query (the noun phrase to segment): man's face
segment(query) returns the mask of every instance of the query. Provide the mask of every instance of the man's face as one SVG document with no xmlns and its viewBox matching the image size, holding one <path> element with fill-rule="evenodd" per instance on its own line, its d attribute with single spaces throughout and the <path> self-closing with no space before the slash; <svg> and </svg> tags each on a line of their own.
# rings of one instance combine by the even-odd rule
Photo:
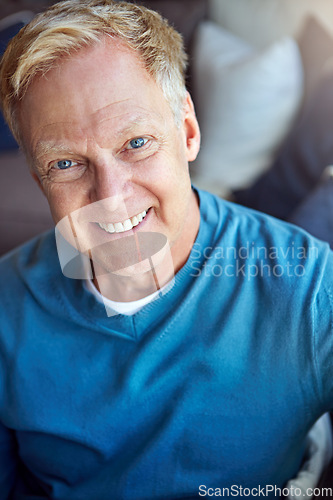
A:
<svg viewBox="0 0 333 500">
<path fill-rule="evenodd" d="M 191 103 L 188 99 L 181 126 L 176 126 L 171 110 L 160 89 L 138 60 L 136 54 L 118 41 L 106 39 L 100 45 L 82 50 L 72 57 L 63 60 L 43 77 L 36 78 L 28 89 L 19 110 L 20 122 L 24 143 L 35 178 L 40 185 L 48 200 L 55 223 L 69 215 L 83 252 L 141 231 L 148 233 L 154 232 L 164 235 L 170 244 L 176 270 L 184 263 L 197 233 L 199 222 L 198 204 L 191 189 L 187 162 L 195 159 L 199 146 L 199 131 Z M 96 252 L 96 257 L 103 269 L 109 269 L 107 252 Z"/>
</svg>

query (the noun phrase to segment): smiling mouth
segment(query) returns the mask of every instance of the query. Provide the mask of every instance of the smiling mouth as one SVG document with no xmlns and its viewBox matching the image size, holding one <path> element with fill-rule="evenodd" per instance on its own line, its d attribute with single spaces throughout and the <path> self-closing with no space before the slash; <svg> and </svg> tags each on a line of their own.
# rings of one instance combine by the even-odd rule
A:
<svg viewBox="0 0 333 500">
<path fill-rule="evenodd" d="M 109 233 L 120 233 L 125 232 L 130 230 L 134 227 L 139 225 L 145 217 L 147 215 L 147 211 L 144 210 L 144 211 L 122 222 L 110 223 L 97 223 L 100 228 Z"/>
</svg>

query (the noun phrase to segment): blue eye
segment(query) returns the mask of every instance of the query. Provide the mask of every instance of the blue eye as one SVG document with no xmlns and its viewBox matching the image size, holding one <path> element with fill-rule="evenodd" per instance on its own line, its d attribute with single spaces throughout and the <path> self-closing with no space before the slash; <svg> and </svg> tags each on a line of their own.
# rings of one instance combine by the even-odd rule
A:
<svg viewBox="0 0 333 500">
<path fill-rule="evenodd" d="M 63 170 L 66 169 L 70 168 L 73 164 L 74 163 L 70 160 L 62 160 L 57 162 L 56 163 L 56 168 Z"/>
<path fill-rule="evenodd" d="M 136 149 L 140 148 L 143 146 L 147 143 L 148 139 L 147 139 L 140 137 L 138 138 L 133 139 L 129 142 L 129 146 L 131 146 L 131 148 Z"/>
</svg>

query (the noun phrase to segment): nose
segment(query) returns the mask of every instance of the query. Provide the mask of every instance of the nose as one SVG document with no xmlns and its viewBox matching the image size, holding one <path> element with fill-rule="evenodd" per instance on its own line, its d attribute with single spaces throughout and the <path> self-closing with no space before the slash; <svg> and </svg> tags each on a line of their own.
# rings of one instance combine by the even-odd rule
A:
<svg viewBox="0 0 333 500">
<path fill-rule="evenodd" d="M 91 203 L 108 199 L 111 204 L 115 206 L 129 198 L 132 194 L 133 189 L 132 184 L 132 171 L 131 166 L 121 161 L 116 157 L 111 154 L 105 154 L 94 163 L 92 185 L 91 183 L 89 196 Z M 116 206 L 112 209 L 115 210 Z"/>
</svg>

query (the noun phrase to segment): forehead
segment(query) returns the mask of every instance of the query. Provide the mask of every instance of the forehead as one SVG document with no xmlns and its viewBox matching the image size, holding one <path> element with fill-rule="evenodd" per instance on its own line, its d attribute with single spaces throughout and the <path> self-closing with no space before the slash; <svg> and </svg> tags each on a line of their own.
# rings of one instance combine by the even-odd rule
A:
<svg viewBox="0 0 333 500">
<path fill-rule="evenodd" d="M 42 140 L 62 139 L 70 134 L 73 138 L 81 135 L 101 133 L 106 126 L 116 133 L 136 123 L 151 121 L 155 122 L 169 120 L 173 114 L 160 88 L 147 71 L 135 52 L 116 40 L 104 39 L 99 45 L 81 50 L 75 55 L 60 61 L 57 65 L 45 75 L 37 78 L 33 81 L 22 101 L 19 110 L 19 119 L 25 144 L 30 149 L 35 149 L 37 144 Z"/>
<path fill-rule="evenodd" d="M 156 112 L 149 113 L 145 110 L 133 112 L 128 112 L 124 109 L 129 103 L 122 106 L 123 103 L 117 103 L 113 109 L 108 109 L 105 118 L 96 120 L 92 117 L 88 116 L 83 120 L 79 121 L 72 120 L 53 123 L 40 128 L 35 136 L 35 141 L 32 145 L 32 156 L 37 160 L 50 152 L 67 153 L 71 147 L 73 152 L 88 148 L 91 142 L 101 148 L 107 148 L 121 144 L 128 138 L 137 135 L 147 133 L 155 133 L 157 136 L 166 131 L 166 121 L 164 116 Z"/>
</svg>

